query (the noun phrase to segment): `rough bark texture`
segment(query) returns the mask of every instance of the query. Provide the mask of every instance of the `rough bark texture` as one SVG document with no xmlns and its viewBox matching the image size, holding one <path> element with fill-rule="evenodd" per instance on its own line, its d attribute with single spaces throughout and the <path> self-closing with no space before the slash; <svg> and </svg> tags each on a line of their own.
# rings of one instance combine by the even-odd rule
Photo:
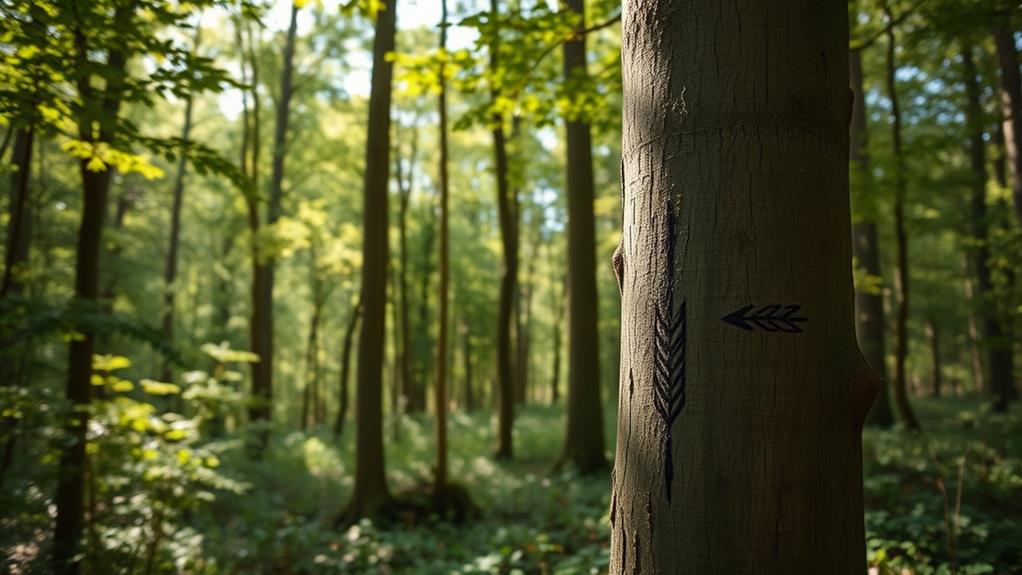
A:
<svg viewBox="0 0 1022 575">
<path fill-rule="evenodd" d="M 590 126 L 577 118 L 566 121 L 567 167 L 567 238 L 568 272 L 571 278 L 568 290 L 569 341 L 566 440 L 562 456 L 565 463 L 571 464 L 583 473 L 593 473 L 606 467 L 607 463 L 604 451 L 603 422 L 601 402 L 597 289 L 596 285 L 594 189 Z M 569 79 L 586 73 L 585 34 L 564 44 L 564 77 Z M 584 0 L 569 0 L 565 8 L 579 15 L 578 30 L 584 29 Z"/>
<path fill-rule="evenodd" d="M 896 406 L 902 423 L 910 430 L 918 430 L 920 426 L 909 401 L 906 374 L 906 364 L 908 352 L 908 323 L 910 299 L 910 280 L 908 256 L 908 240 L 905 219 L 905 197 L 907 193 L 907 184 L 902 139 L 901 117 L 896 82 L 897 65 L 895 60 L 896 46 L 894 27 L 895 19 L 884 5 L 888 23 L 886 34 L 888 41 L 886 63 L 886 84 L 891 110 L 892 152 L 894 159 L 893 177 L 895 190 L 894 215 L 896 250 L 896 272 L 894 289 L 897 306 L 895 322 L 895 371 L 893 383 Z"/>
<path fill-rule="evenodd" d="M 497 364 L 496 383 L 498 418 L 496 457 L 503 459 L 511 458 L 513 454 L 512 430 L 514 411 L 511 335 L 513 308 L 518 265 L 516 236 L 514 228 L 508 167 L 507 140 L 503 125 L 503 119 L 498 115 L 493 118 L 494 125 L 492 131 L 494 146 L 496 187 L 499 221 L 503 252 L 503 266 L 500 284 L 496 341 L 496 360 Z M 496 41 L 490 47 L 490 69 L 498 69 L 500 44 Z M 491 14 L 495 16 L 499 13 L 499 0 L 490 0 Z"/>
<path fill-rule="evenodd" d="M 362 291 L 363 318 L 358 348 L 356 415 L 356 464 L 353 493 L 344 520 L 352 521 L 365 517 L 375 517 L 387 512 L 391 502 L 384 471 L 384 456 L 382 407 L 384 343 L 386 324 L 386 297 L 388 253 L 388 190 L 390 145 L 389 140 L 393 66 L 386 55 L 394 50 L 396 26 L 396 0 L 378 12 L 374 44 L 365 167 L 363 220 L 364 224 Z"/>
<path fill-rule="evenodd" d="M 962 54 L 964 81 L 967 95 L 966 116 L 970 130 L 969 155 L 972 174 L 971 191 L 972 232 L 975 243 L 973 258 L 976 277 L 976 289 L 975 296 L 981 320 L 981 340 L 986 352 L 986 361 L 989 371 L 988 378 L 989 392 L 994 396 L 994 410 L 1002 412 L 1006 410 L 1009 402 L 1018 398 L 1013 379 L 1014 365 L 1010 338 L 1006 337 L 1005 329 L 991 300 L 994 289 L 990 267 L 989 228 L 986 200 L 987 174 L 983 122 L 983 111 L 980 98 L 980 88 L 971 48 L 966 47 Z"/>
<path fill-rule="evenodd" d="M 894 422 L 886 380 L 885 339 L 885 318 L 882 293 L 871 293 L 863 289 L 856 291 L 855 307 L 857 340 L 865 358 L 881 377 L 880 393 L 867 418 L 867 424 L 889 428 Z M 860 194 L 876 194 L 867 148 L 867 113 L 864 93 L 861 51 L 851 51 L 849 62 L 850 85 L 854 98 L 850 128 L 850 160 L 854 183 L 862 187 Z M 858 264 L 865 273 L 874 277 L 882 277 L 880 265 L 880 252 L 876 222 L 866 219 L 853 225 L 853 253 Z"/>
<path fill-rule="evenodd" d="M 848 185 L 847 4 L 833 0 L 808 3 L 798 0 L 745 2 L 739 11 L 713 0 L 626 0 L 623 19 L 623 234 L 617 266 L 622 288 L 622 330 L 618 435 L 611 508 L 612 540 L 611 573 L 817 573 L 861 575 L 865 569 L 860 426 L 877 391 L 876 377 L 858 350 L 855 342 Z"/>
<path fill-rule="evenodd" d="M 1002 110 L 1004 118 L 1003 127 L 1008 164 L 1011 175 L 1012 192 L 1017 217 L 1022 223 L 1022 73 L 1020 73 L 1016 44 L 1012 31 L 1005 26 L 998 26 L 993 31 L 1000 72 Z"/>
</svg>

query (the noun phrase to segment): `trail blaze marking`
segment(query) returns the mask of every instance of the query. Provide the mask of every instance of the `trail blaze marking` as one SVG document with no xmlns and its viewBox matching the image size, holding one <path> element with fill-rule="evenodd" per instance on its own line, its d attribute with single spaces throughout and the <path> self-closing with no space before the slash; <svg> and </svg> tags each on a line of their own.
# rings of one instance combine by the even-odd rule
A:
<svg viewBox="0 0 1022 575">
<path fill-rule="evenodd" d="M 802 306 L 798 304 L 774 304 L 764 305 L 756 309 L 755 305 L 749 304 L 721 318 L 725 322 L 746 331 L 754 331 L 758 329 L 767 332 L 801 333 L 805 330 L 798 324 L 808 321 L 808 318 L 798 315 Z"/>
</svg>

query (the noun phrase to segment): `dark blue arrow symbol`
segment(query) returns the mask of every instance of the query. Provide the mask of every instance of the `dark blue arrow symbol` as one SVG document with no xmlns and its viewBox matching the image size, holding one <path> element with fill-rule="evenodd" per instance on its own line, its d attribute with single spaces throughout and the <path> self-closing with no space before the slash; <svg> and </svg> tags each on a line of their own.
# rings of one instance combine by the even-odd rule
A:
<svg viewBox="0 0 1022 575">
<path fill-rule="evenodd" d="M 755 305 L 749 304 L 721 318 L 725 322 L 746 331 L 754 331 L 758 328 L 763 331 L 770 332 L 799 333 L 804 331 L 799 323 L 808 321 L 808 318 L 797 315 L 802 306 L 798 304 L 772 304 L 761 306 L 757 310 Z"/>
</svg>

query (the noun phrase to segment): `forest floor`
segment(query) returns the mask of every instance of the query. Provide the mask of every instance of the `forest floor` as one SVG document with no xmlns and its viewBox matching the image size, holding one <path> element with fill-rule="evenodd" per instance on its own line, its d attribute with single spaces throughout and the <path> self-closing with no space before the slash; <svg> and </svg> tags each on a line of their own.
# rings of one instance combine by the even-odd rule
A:
<svg viewBox="0 0 1022 575">
<path fill-rule="evenodd" d="M 451 478 L 467 488 L 482 515 L 459 526 L 422 517 L 383 527 L 364 522 L 342 532 L 332 527 L 351 490 L 353 434 L 350 426 L 337 446 L 328 435 L 276 433 L 263 460 L 251 462 L 240 447 L 222 452 L 217 472 L 243 484 L 245 489 L 223 492 L 177 517 L 173 532 L 160 534 L 160 550 L 152 573 L 255 574 L 446 574 L 457 573 L 569 575 L 607 572 L 609 474 L 585 478 L 552 470 L 564 436 L 562 408 L 532 406 L 521 409 L 515 423 L 516 460 L 497 463 L 490 455 L 494 444 L 490 413 L 450 414 Z M 868 557 L 873 574 L 1022 574 L 1022 407 L 1016 406 L 1012 415 L 993 415 L 977 399 L 918 399 L 915 404 L 926 433 L 868 430 L 864 434 L 866 513 Z M 11 554 L 35 545 L 41 557 L 50 523 L 47 480 L 6 485 L 0 504 L 0 536 L 11 572 L 35 572 L 11 562 Z M 387 472 L 392 493 L 409 493 L 430 482 L 433 452 L 431 419 L 423 415 L 387 422 Z M 107 549 L 140 545 L 147 535 L 144 520 L 103 525 L 99 535 Z M 132 562 L 107 572 L 142 573 L 142 565 Z M 608 437 L 613 437 L 613 416 L 606 418 Z M 959 477 L 963 477 L 960 512 L 957 508 Z M 134 516 L 145 518 L 154 513 L 147 507 Z M 958 535 L 949 541 L 948 524 Z"/>
<path fill-rule="evenodd" d="M 451 416 L 451 478 L 468 487 L 483 515 L 461 526 L 430 522 L 408 523 L 381 529 L 364 522 L 341 534 L 328 527 L 343 506 L 350 488 L 351 439 L 348 435 L 339 451 L 325 438 L 294 433 L 279 438 L 267 462 L 241 470 L 253 487 L 238 500 L 220 499 L 207 519 L 218 523 L 217 531 L 195 524 L 205 536 L 205 551 L 230 572 L 257 572 L 271 564 L 276 573 L 509 573 L 566 575 L 605 572 L 609 559 L 609 477 L 584 478 L 552 471 L 563 435 L 563 410 L 532 406 L 520 411 L 515 424 L 516 460 L 499 464 L 489 457 L 494 442 L 489 414 Z M 968 399 L 918 400 L 917 409 L 927 433 L 867 430 L 864 436 L 866 512 L 869 564 L 879 573 L 941 574 L 1022 573 L 1022 417 L 992 415 L 979 401 Z M 430 419 L 404 417 L 398 429 L 389 423 L 387 461 L 390 486 L 397 493 L 429 482 L 432 450 Z M 964 477 L 960 511 L 956 511 L 958 476 Z M 949 543 L 947 523 L 957 526 L 957 541 Z M 613 437 L 613 417 L 608 417 L 608 435 Z"/>
</svg>

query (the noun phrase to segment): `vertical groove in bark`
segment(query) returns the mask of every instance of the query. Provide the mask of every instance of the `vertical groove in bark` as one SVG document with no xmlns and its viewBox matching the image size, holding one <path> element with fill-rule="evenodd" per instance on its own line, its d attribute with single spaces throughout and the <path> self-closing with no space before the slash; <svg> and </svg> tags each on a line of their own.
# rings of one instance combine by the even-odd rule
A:
<svg viewBox="0 0 1022 575">
<path fill-rule="evenodd" d="M 848 31 L 846 3 L 791 0 L 745 3 L 739 11 L 714 0 L 625 0 L 622 32 L 624 210 L 620 264 L 622 293 L 620 392 L 613 492 L 616 500 L 611 548 L 610 573 L 818 573 L 858 575 L 866 571 L 860 435 L 862 420 L 877 390 L 876 377 L 855 345 L 848 187 Z M 671 427 L 672 494 L 669 503 L 665 493 L 664 423 L 655 408 L 656 309 L 671 285 L 675 314 L 684 302 L 686 317 L 685 359 L 686 405 Z M 807 321 L 781 329 L 769 321 L 748 330 L 721 320 L 749 306 L 780 314 L 798 311 Z M 668 273 L 668 215 L 676 212 L 675 266 Z"/>
<path fill-rule="evenodd" d="M 389 510 L 391 499 L 385 478 L 382 405 L 384 345 L 386 322 L 388 247 L 388 192 L 393 64 L 386 56 L 394 51 L 396 27 L 396 0 L 378 12 L 374 44 L 366 151 L 363 218 L 364 224 L 362 293 L 363 317 L 358 347 L 356 414 L 356 465 L 353 490 L 349 506 L 342 520 L 347 523 L 365 517 L 377 517 Z"/>
<path fill-rule="evenodd" d="M 492 131 L 495 159 L 495 173 L 499 223 L 503 252 L 503 266 L 500 285 L 496 341 L 497 345 L 496 354 L 497 367 L 496 382 L 498 417 L 497 443 L 495 457 L 502 459 L 513 457 L 512 432 L 514 412 L 513 382 L 511 348 L 511 324 L 518 265 L 508 173 L 507 140 L 501 114 L 494 114 Z M 499 70 L 500 41 L 495 39 L 490 48 L 490 70 Z M 499 0 L 490 0 L 490 16 L 495 21 L 499 16 Z M 497 98 L 496 88 L 492 88 L 491 98 Z"/>
<path fill-rule="evenodd" d="M 993 34 L 1000 72 L 1000 89 L 1003 118 L 1003 127 L 1008 165 L 1011 175 L 1012 192 L 1016 215 L 1022 224 L 1022 73 L 1020 73 L 1016 44 L 1012 31 L 1005 26 L 994 27 Z"/>
<path fill-rule="evenodd" d="M 594 190 L 590 126 L 582 120 L 575 118 L 566 121 L 568 234 L 567 265 L 570 281 L 568 289 L 568 341 L 569 345 L 566 437 L 563 458 L 581 472 L 590 473 L 603 469 L 607 464 L 604 449 L 599 363 L 598 299 L 596 288 Z M 585 76 L 586 72 L 585 34 L 581 34 L 564 45 L 564 80 Z M 565 7 L 579 16 L 578 30 L 585 29 L 584 0 L 569 0 Z"/>
<path fill-rule="evenodd" d="M 981 341 L 985 348 L 989 375 L 988 383 L 989 391 L 994 398 L 994 410 L 1000 412 L 1006 411 L 1009 402 L 1017 398 L 1013 380 L 1014 364 L 1010 339 L 1006 338 L 1005 330 L 999 319 L 992 298 L 994 290 L 990 266 L 989 229 L 986 195 L 987 178 L 982 105 L 980 99 L 980 89 L 971 46 L 964 46 L 962 54 L 964 80 L 967 95 L 966 116 L 969 132 L 969 155 L 972 174 L 971 189 L 971 207 L 972 233 L 975 244 L 973 251 L 973 265 L 976 276 L 975 302 L 978 308 L 982 326 Z"/>
<path fill-rule="evenodd" d="M 910 430 L 918 430 L 920 425 L 911 406 L 908 396 L 906 374 L 906 365 L 908 350 L 908 324 L 910 297 L 910 281 L 908 255 L 908 240 L 905 219 L 905 206 L 907 187 L 902 139 L 902 124 L 896 84 L 896 41 L 894 27 L 895 20 L 885 3 L 884 10 L 888 23 L 886 34 L 888 40 L 886 62 L 886 84 L 891 110 L 892 149 L 894 161 L 893 174 L 895 191 L 894 206 L 894 215 L 896 250 L 895 296 L 897 305 L 895 327 L 895 371 L 893 384 L 897 409 L 903 424 Z"/>
<path fill-rule="evenodd" d="M 880 392 L 866 423 L 887 428 L 895 423 L 890 403 L 886 373 L 885 319 L 882 293 L 871 293 L 863 289 L 856 291 L 856 324 L 857 338 L 865 358 L 881 377 Z M 853 175 L 852 184 L 860 186 L 860 197 L 875 196 L 877 192 L 872 175 L 867 145 L 868 141 L 867 114 L 863 77 L 861 51 L 851 51 L 849 60 L 850 84 L 854 97 L 850 127 L 850 162 Z M 864 272 L 873 277 L 882 278 L 880 263 L 880 252 L 876 222 L 872 220 L 873 210 L 869 210 L 870 217 L 853 225 L 853 255 Z"/>
</svg>

